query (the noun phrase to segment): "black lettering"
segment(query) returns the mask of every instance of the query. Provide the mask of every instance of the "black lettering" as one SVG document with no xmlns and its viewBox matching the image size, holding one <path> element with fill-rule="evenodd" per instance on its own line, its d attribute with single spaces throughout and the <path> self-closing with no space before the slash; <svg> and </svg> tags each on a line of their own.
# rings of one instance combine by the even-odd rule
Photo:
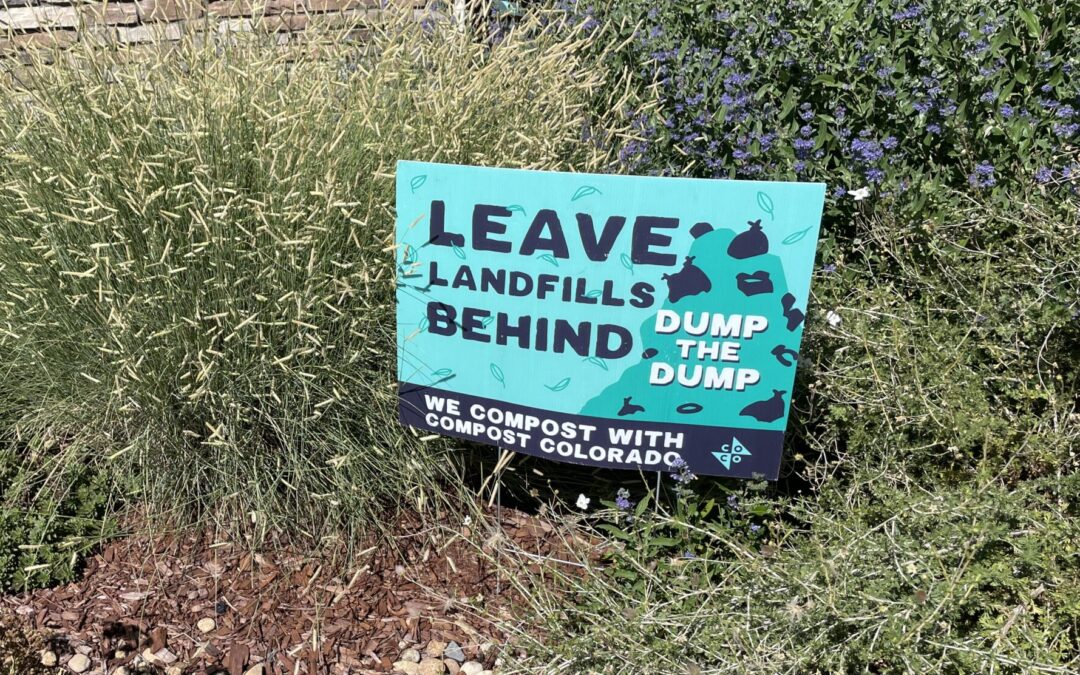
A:
<svg viewBox="0 0 1080 675">
<path fill-rule="evenodd" d="M 671 236 L 654 232 L 655 229 L 675 229 L 680 222 L 675 218 L 648 216 L 639 216 L 635 219 L 631 248 L 631 259 L 634 264 L 669 266 L 676 264 L 677 256 L 673 254 L 663 254 L 652 251 L 652 247 L 663 247 L 671 244 Z"/>
<path fill-rule="evenodd" d="M 594 261 L 605 261 L 609 256 L 616 240 L 625 225 L 626 218 L 618 215 L 609 216 L 598 239 L 591 214 L 579 213 L 576 216 L 582 244 L 587 257 Z"/>
<path fill-rule="evenodd" d="M 627 355 L 633 347 L 633 339 L 631 333 L 624 327 L 613 324 L 600 324 L 597 329 L 596 355 L 601 358 L 608 359 L 617 359 Z M 619 344 L 615 347 L 610 347 L 610 339 L 613 335 L 619 339 Z"/>
<path fill-rule="evenodd" d="M 493 291 L 499 294 L 505 294 L 507 273 L 505 269 L 501 269 L 495 270 L 484 266 L 481 270 L 480 288 L 482 292 L 489 292 Z"/>
<path fill-rule="evenodd" d="M 568 247 L 561 223 L 556 212 L 550 209 L 543 209 L 538 211 L 523 239 L 520 250 L 520 254 L 530 256 L 538 250 L 550 250 L 555 258 L 569 258 Z M 551 237 L 542 236 L 545 229 L 550 229 Z"/>
<path fill-rule="evenodd" d="M 507 225 L 501 222 L 491 220 L 491 216 L 510 217 L 513 213 L 502 206 L 478 204 L 474 206 L 472 221 L 473 241 L 473 248 L 480 251 L 487 251 L 509 253 L 512 247 L 510 242 L 488 238 L 493 234 L 497 235 L 506 233 Z"/>
<path fill-rule="evenodd" d="M 456 316 L 456 311 L 452 306 L 439 302 L 428 302 L 427 307 L 428 332 L 434 334 L 448 336 L 455 335 L 457 327 L 455 322 Z"/>
<path fill-rule="evenodd" d="M 470 267 L 467 265 L 461 265 L 452 283 L 452 287 L 456 289 L 459 288 L 464 287 L 472 291 L 476 291 L 476 286 L 474 277 Z"/>
<path fill-rule="evenodd" d="M 441 200 L 433 200 L 431 203 L 431 214 L 429 222 L 430 244 L 449 247 L 455 245 L 462 248 L 465 244 L 465 239 L 464 234 L 448 232 L 445 231 L 445 203 Z"/>
<path fill-rule="evenodd" d="M 482 342 L 490 342 L 490 336 L 484 333 L 480 332 L 483 328 L 482 319 L 490 315 L 490 311 L 474 308 L 463 308 L 461 325 L 462 329 L 462 337 L 467 340 Z"/>
<path fill-rule="evenodd" d="M 589 321 L 581 322 L 575 329 L 570 322 L 562 319 L 556 319 L 554 324 L 553 353 L 563 353 L 567 345 L 576 353 L 581 356 L 588 356 L 592 325 Z"/>
<path fill-rule="evenodd" d="M 630 292 L 633 297 L 630 301 L 631 306 L 638 308 L 646 308 L 650 307 L 654 304 L 655 300 L 654 294 L 655 290 L 654 286 L 646 282 L 637 282 L 632 285 Z"/>
<path fill-rule="evenodd" d="M 496 316 L 496 344 L 505 346 L 508 342 L 508 339 L 512 337 L 517 338 L 518 347 L 524 349 L 528 349 L 530 342 L 530 335 L 531 317 L 527 316 L 521 316 L 518 320 L 517 324 L 513 325 L 509 324 L 509 316 L 505 313 L 500 312 Z"/>
<path fill-rule="evenodd" d="M 620 297 L 616 297 L 614 294 L 614 282 L 610 280 L 605 280 L 602 291 L 601 302 L 604 306 L 610 306 L 617 307 L 625 305 L 626 301 Z"/>
<path fill-rule="evenodd" d="M 438 265 L 436 261 L 432 261 L 430 264 L 429 273 L 429 285 L 434 286 L 440 286 L 444 287 L 449 285 L 446 279 L 440 277 L 438 273 Z"/>
</svg>

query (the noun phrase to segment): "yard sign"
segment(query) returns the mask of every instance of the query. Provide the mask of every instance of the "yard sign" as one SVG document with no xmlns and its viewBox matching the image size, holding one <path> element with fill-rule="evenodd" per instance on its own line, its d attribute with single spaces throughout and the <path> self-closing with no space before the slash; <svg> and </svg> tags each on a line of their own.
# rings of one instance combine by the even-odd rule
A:
<svg viewBox="0 0 1080 675">
<path fill-rule="evenodd" d="M 398 370 L 401 421 L 406 425 L 551 459 L 602 467 L 664 471 L 683 460 L 695 474 L 777 478 L 824 198 L 824 185 L 559 173 L 401 161 L 397 164 Z"/>
</svg>

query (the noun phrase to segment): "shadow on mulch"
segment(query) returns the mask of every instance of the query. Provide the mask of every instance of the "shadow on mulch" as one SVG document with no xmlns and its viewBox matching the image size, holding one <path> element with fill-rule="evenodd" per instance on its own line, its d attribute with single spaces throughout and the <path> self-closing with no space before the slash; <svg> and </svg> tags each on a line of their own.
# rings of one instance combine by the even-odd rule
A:
<svg viewBox="0 0 1080 675">
<path fill-rule="evenodd" d="M 0 675 L 41 675 L 52 672 L 40 663 L 42 651 L 57 647 L 57 645 L 51 644 L 43 633 L 29 629 L 12 617 L 0 617 Z"/>
<path fill-rule="evenodd" d="M 316 558 L 282 545 L 274 551 L 254 552 L 242 542 L 215 539 L 209 532 L 132 538 L 109 543 L 87 561 L 83 577 L 75 583 L 0 598 L 0 621 L 7 617 L 54 637 L 54 648 L 62 665 L 79 648 L 92 659 L 92 672 L 149 663 L 158 671 L 169 665 L 173 672 L 240 675 L 253 665 L 262 664 L 266 673 L 387 673 L 404 647 L 422 646 L 431 641 L 458 642 L 467 658 L 491 667 L 504 637 L 484 616 L 510 617 L 515 598 L 512 585 L 499 577 L 483 552 L 497 532 L 475 532 L 462 524 L 435 526 L 406 514 L 392 531 L 398 532 L 393 546 L 373 540 L 371 546 L 333 563 L 326 555 Z M 501 521 L 508 543 L 528 554 L 558 557 L 568 555 L 564 538 L 545 520 L 503 507 Z M 40 667 L 40 645 L 30 644 L 30 665 Z M 537 566 L 530 560 L 522 568 Z"/>
</svg>

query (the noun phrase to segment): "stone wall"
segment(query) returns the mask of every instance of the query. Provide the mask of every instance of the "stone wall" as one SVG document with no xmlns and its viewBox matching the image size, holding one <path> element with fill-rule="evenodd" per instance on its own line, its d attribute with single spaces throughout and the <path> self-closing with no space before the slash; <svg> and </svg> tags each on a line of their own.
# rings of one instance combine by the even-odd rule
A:
<svg viewBox="0 0 1080 675">
<path fill-rule="evenodd" d="M 105 2 L 98 0 L 0 0 L 0 53 L 8 54 L 38 47 L 64 47 L 79 41 L 91 40 L 102 43 L 139 44 L 162 39 L 177 40 L 190 31 L 223 33 L 260 30 L 272 32 L 281 43 L 302 39 L 304 30 L 315 23 L 344 26 L 355 25 L 357 20 L 379 15 L 386 1 L 374 0 L 119 0 Z M 390 0 L 396 7 L 423 10 L 423 0 Z"/>
</svg>

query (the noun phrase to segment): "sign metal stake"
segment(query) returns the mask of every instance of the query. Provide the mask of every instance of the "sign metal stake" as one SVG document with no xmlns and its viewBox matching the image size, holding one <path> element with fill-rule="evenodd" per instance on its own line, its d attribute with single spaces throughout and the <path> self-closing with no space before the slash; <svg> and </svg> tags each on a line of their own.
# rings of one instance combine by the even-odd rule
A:
<svg viewBox="0 0 1080 675">
<path fill-rule="evenodd" d="M 502 524 L 501 511 L 501 471 L 496 477 L 495 491 L 496 497 L 496 520 L 500 545 L 502 537 L 504 532 Z M 496 596 L 501 595 L 501 576 L 497 572 L 496 579 Z M 502 448 L 499 448 L 501 456 Z"/>
</svg>

